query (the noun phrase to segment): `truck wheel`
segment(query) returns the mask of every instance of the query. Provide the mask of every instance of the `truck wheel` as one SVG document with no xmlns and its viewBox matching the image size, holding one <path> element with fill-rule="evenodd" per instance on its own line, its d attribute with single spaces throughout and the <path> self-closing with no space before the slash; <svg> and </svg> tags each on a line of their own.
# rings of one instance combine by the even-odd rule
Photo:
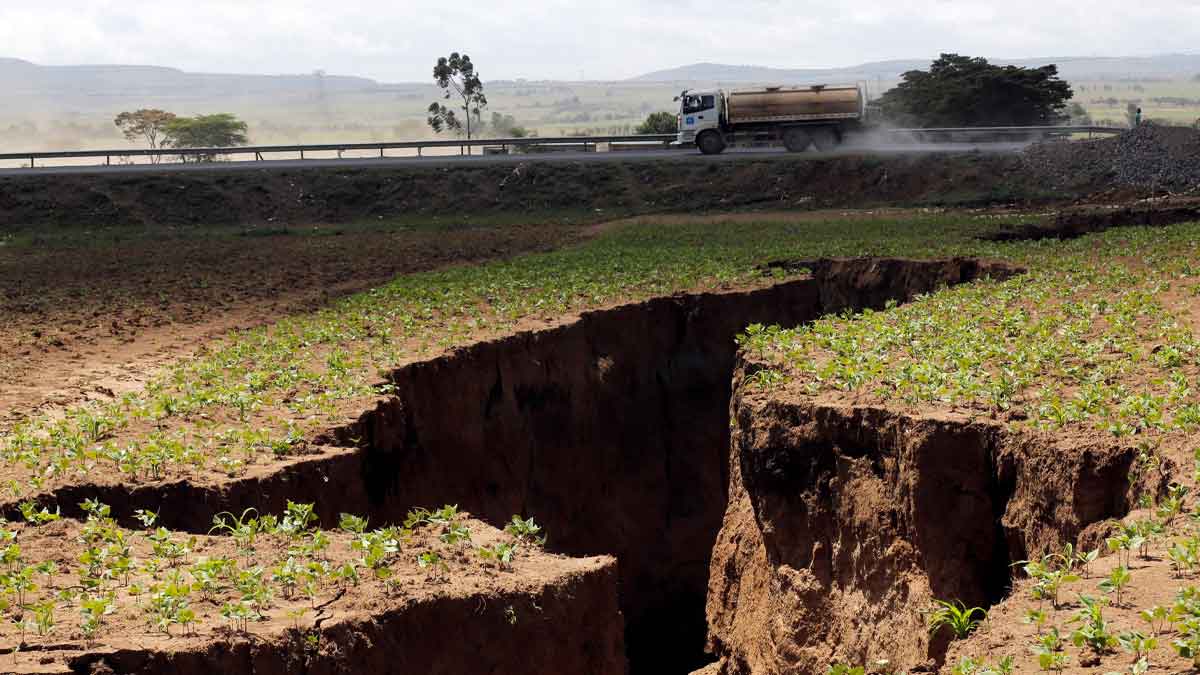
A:
<svg viewBox="0 0 1200 675">
<path fill-rule="evenodd" d="M 836 131 L 830 128 L 820 128 L 813 131 L 812 136 L 814 144 L 818 150 L 823 152 L 832 150 L 840 144 L 840 140 Z"/>
<path fill-rule="evenodd" d="M 716 132 L 710 131 L 701 134 L 697 141 L 697 145 L 702 153 L 708 155 L 719 154 L 724 151 L 726 145 L 724 140 L 720 134 Z"/>
<path fill-rule="evenodd" d="M 804 152 L 812 142 L 812 139 L 806 130 L 799 128 L 792 128 L 785 131 L 783 135 L 783 142 L 786 149 L 790 152 Z"/>
</svg>

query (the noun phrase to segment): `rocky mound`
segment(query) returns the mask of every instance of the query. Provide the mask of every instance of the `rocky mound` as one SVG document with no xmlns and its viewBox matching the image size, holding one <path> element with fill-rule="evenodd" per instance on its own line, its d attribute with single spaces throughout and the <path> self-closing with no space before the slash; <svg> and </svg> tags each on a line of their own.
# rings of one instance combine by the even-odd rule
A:
<svg viewBox="0 0 1200 675">
<path fill-rule="evenodd" d="M 1195 192 L 1200 186 L 1200 131 L 1191 128 L 1145 125 L 1113 138 L 1087 142 L 1059 141 L 1036 144 L 1025 151 L 1023 158 L 1026 169 L 1053 187 L 1077 186 L 1082 182 L 1177 193 Z"/>
</svg>

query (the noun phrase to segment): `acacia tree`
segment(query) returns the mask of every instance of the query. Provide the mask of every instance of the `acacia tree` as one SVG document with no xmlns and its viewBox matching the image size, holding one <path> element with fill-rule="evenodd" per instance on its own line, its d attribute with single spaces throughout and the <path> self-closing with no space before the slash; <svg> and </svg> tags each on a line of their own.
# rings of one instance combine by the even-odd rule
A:
<svg viewBox="0 0 1200 675">
<path fill-rule="evenodd" d="M 172 113 L 157 109 L 142 109 L 131 112 L 123 112 L 116 116 L 114 123 L 131 143 L 143 138 L 151 150 L 158 149 L 167 141 L 166 128 L 177 116 Z M 151 162 L 158 163 L 161 159 L 161 155 L 151 155 Z"/>
<path fill-rule="evenodd" d="M 166 125 L 162 147 L 185 148 L 216 148 L 240 146 L 248 143 L 248 125 L 230 113 L 215 114 L 176 118 Z M 215 153 L 211 155 L 201 155 L 196 157 L 196 161 L 213 161 L 216 157 Z"/>
<path fill-rule="evenodd" d="M 443 90 L 443 99 L 450 100 L 457 96 L 461 101 L 461 107 L 449 107 L 440 103 L 434 103 L 429 106 L 429 115 L 427 121 L 436 134 L 445 129 L 456 132 L 465 132 L 468 140 L 472 139 L 472 118 L 479 119 L 483 109 L 488 105 L 483 90 L 483 85 L 468 55 L 455 52 L 448 57 L 440 57 L 432 72 L 437 86 Z M 464 119 L 460 119 L 457 110 L 462 110 Z"/>
<path fill-rule="evenodd" d="M 888 117 L 901 124 L 925 127 L 1007 126 L 1051 125 L 1065 120 L 1064 110 L 1073 93 L 1069 84 L 1059 79 L 1057 67 L 1053 64 L 1037 68 L 993 65 L 984 59 L 944 53 L 927 71 L 911 71 L 904 73 L 902 83 L 883 95 L 878 102 Z"/>
</svg>

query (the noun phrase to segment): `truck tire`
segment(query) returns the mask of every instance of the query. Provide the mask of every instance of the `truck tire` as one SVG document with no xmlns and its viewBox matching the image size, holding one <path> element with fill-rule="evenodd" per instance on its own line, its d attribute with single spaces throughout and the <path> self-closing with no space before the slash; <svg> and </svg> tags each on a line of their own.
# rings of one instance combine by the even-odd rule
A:
<svg viewBox="0 0 1200 675">
<path fill-rule="evenodd" d="M 819 151 L 825 152 L 835 149 L 840 143 L 840 139 L 835 129 L 827 127 L 817 128 L 812 133 L 813 142 Z"/>
<path fill-rule="evenodd" d="M 786 149 L 790 152 L 805 152 L 813 140 L 806 130 L 801 128 L 792 128 L 784 131 L 783 136 L 783 142 Z"/>
<path fill-rule="evenodd" d="M 707 155 L 720 154 L 726 147 L 725 141 L 721 135 L 714 131 L 708 131 L 701 134 L 697 139 L 696 143 L 702 153 Z"/>
</svg>

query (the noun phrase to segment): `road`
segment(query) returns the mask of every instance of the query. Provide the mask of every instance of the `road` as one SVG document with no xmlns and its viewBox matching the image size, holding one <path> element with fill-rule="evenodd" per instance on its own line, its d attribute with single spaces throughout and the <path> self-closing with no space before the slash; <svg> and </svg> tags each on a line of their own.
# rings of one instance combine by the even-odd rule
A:
<svg viewBox="0 0 1200 675">
<path fill-rule="evenodd" d="M 213 172 L 312 169 L 327 168 L 389 168 L 465 166 L 488 164 L 516 164 L 529 162 L 560 163 L 646 162 L 686 158 L 690 161 L 729 161 L 795 159 L 822 159 L 851 155 L 885 155 L 979 152 L 1016 152 L 1026 147 L 1027 143 L 943 143 L 939 144 L 881 144 L 868 147 L 846 147 L 830 152 L 810 152 L 799 155 L 777 148 L 741 148 L 718 155 L 706 156 L 693 149 L 604 152 L 560 152 L 535 154 L 366 158 L 293 159 L 254 161 L 237 161 L 195 164 L 164 163 L 160 164 L 69 166 L 0 169 L 0 176 L 173 173 L 178 172 Z"/>
</svg>

